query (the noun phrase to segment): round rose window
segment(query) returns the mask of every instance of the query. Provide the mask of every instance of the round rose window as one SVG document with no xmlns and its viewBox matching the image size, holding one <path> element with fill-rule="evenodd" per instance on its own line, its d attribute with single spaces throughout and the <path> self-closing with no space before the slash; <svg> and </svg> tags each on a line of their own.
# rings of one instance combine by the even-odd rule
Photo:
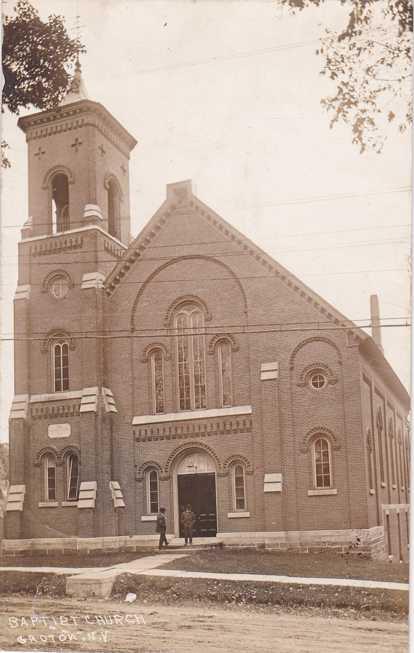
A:
<svg viewBox="0 0 414 653">
<path fill-rule="evenodd" d="M 69 282 L 67 278 L 63 275 L 56 275 L 50 282 L 49 287 L 49 291 L 52 296 L 56 299 L 62 299 L 68 294 L 69 290 Z"/>
<path fill-rule="evenodd" d="M 318 389 L 319 389 L 323 388 L 326 384 L 326 378 L 323 374 L 319 372 L 314 372 L 310 377 L 310 384 L 313 388 Z"/>
</svg>

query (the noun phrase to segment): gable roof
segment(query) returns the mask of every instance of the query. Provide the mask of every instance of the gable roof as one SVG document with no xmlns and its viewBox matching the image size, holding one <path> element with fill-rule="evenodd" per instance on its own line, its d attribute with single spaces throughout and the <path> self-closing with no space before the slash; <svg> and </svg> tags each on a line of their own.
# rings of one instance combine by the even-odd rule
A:
<svg viewBox="0 0 414 653">
<path fill-rule="evenodd" d="M 182 208 L 189 208 L 197 213 L 227 238 L 238 245 L 243 251 L 251 256 L 293 292 L 297 293 L 302 300 L 310 304 L 320 312 L 326 322 L 333 323 L 328 328 L 348 329 L 349 336 L 356 340 L 362 354 L 380 371 L 396 390 L 404 403 L 409 405 L 410 399 L 407 391 L 371 336 L 346 317 L 328 302 L 315 292 L 243 234 L 201 201 L 193 193 L 190 179 L 167 185 L 167 198 L 133 241 L 105 280 L 104 287 L 106 295 L 110 297 L 136 262 L 175 211 Z M 319 328 L 315 326 L 312 330 Z"/>
</svg>

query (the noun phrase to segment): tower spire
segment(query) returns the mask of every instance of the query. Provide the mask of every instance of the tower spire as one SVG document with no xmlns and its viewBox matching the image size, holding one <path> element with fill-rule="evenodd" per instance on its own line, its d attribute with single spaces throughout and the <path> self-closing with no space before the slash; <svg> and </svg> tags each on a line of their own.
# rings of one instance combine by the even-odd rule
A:
<svg viewBox="0 0 414 653">
<path fill-rule="evenodd" d="M 75 71 L 67 94 L 61 102 L 61 106 L 73 103 L 81 100 L 88 99 L 88 94 L 82 76 L 81 63 L 80 65 L 79 54 L 76 60 L 75 67 Z"/>
<path fill-rule="evenodd" d="M 79 55 L 78 51 L 76 58 L 74 74 L 68 91 L 61 103 L 62 106 L 85 99 L 88 99 L 87 91 L 82 77 L 82 73 Z M 76 16 L 76 26 L 75 26 L 78 42 L 80 45 L 80 32 L 81 28 L 80 21 L 80 16 L 78 13 Z"/>
</svg>

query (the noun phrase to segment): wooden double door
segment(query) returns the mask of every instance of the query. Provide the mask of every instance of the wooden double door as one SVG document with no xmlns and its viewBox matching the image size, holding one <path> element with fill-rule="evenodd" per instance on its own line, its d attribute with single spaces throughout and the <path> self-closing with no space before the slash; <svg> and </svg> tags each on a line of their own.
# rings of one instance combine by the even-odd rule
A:
<svg viewBox="0 0 414 653">
<path fill-rule="evenodd" d="M 196 518 L 193 530 L 193 537 L 215 537 L 217 532 L 216 495 L 216 482 L 214 473 L 199 473 L 197 474 L 186 474 L 178 475 L 177 479 L 178 483 L 178 498 L 180 514 L 180 537 L 183 537 L 183 528 L 181 522 L 181 513 L 189 504 Z"/>
</svg>

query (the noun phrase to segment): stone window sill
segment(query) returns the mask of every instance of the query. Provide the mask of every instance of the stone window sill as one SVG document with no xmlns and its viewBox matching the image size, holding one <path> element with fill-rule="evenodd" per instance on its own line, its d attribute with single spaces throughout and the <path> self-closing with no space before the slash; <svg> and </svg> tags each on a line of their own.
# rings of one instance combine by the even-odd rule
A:
<svg viewBox="0 0 414 653">
<path fill-rule="evenodd" d="M 392 489 L 397 489 L 397 485 L 396 484 L 392 484 Z"/>
<path fill-rule="evenodd" d="M 132 422 L 133 425 L 142 425 L 156 423 L 202 419 L 207 419 L 221 417 L 227 417 L 252 414 L 252 405 L 244 405 L 230 407 L 182 411 L 174 413 L 161 413 L 153 415 L 134 416 Z"/>
<path fill-rule="evenodd" d="M 39 502 L 38 505 L 39 508 L 45 508 L 58 507 L 60 503 L 56 502 L 48 501 L 50 502 Z"/>
<path fill-rule="evenodd" d="M 66 507 L 72 506 L 73 507 L 77 507 L 77 500 L 69 501 L 63 501 L 61 504 L 61 506 Z"/>
<path fill-rule="evenodd" d="M 151 515 L 145 515 L 141 516 L 141 521 L 143 522 L 152 521 L 156 521 L 157 517 L 157 515 L 155 514 Z"/>
<path fill-rule="evenodd" d="M 375 489 L 370 489 L 369 492 L 370 495 L 375 495 Z"/>
<path fill-rule="evenodd" d="M 384 488 L 386 488 L 386 484 L 383 480 L 381 483 L 381 487 Z"/>
<path fill-rule="evenodd" d="M 307 491 L 308 496 L 316 496 L 333 495 L 337 495 L 338 493 L 337 489 L 329 488 L 318 488 L 320 489 L 316 489 L 308 490 L 308 493 Z"/>
<path fill-rule="evenodd" d="M 241 511 L 237 512 L 229 512 L 227 515 L 228 518 L 246 518 L 250 517 L 250 512 L 246 511 Z"/>
</svg>

